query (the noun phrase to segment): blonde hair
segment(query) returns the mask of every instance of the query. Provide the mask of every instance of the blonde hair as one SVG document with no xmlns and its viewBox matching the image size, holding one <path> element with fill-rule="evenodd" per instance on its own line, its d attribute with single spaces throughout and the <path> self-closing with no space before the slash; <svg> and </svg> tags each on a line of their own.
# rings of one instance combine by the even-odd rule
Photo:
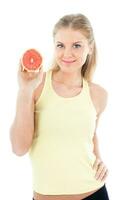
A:
<svg viewBox="0 0 134 200">
<path fill-rule="evenodd" d="M 53 36 L 54 38 L 59 29 L 64 28 L 72 28 L 73 30 L 77 30 L 81 32 L 86 37 L 89 42 L 89 44 L 92 44 L 92 49 L 93 47 L 92 53 L 91 55 L 87 55 L 87 58 L 83 66 L 82 65 L 81 73 L 82 77 L 84 77 L 87 81 L 91 81 L 93 77 L 93 74 L 95 70 L 96 66 L 96 57 L 97 53 L 96 46 L 94 39 L 93 30 L 89 21 L 87 17 L 82 14 L 69 14 L 71 15 L 66 15 L 59 19 L 59 20 L 55 25 L 53 31 Z M 52 69 L 53 71 L 57 71 L 60 69 L 58 65 L 54 60 L 53 62 Z"/>
</svg>

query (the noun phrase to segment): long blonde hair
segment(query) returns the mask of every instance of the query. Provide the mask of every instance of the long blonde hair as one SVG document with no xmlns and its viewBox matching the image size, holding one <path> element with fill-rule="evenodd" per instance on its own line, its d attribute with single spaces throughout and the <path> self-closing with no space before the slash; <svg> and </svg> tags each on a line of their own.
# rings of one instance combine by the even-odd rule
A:
<svg viewBox="0 0 134 200">
<path fill-rule="evenodd" d="M 54 38 L 59 29 L 64 28 L 72 28 L 73 30 L 77 30 L 81 32 L 86 37 L 89 42 L 90 46 L 92 43 L 92 49 L 93 47 L 92 53 L 91 55 L 87 55 L 87 58 L 83 66 L 82 65 L 81 74 L 83 78 L 84 76 L 85 80 L 90 81 L 92 80 L 94 71 L 95 71 L 96 65 L 96 60 L 97 53 L 96 46 L 93 33 L 93 30 L 90 23 L 88 19 L 85 15 L 81 14 L 69 14 L 71 15 L 66 15 L 59 19 L 59 20 L 55 25 L 53 31 L 53 36 Z M 58 65 L 54 60 L 53 63 L 51 70 L 52 69 L 53 71 L 57 71 L 60 69 Z"/>
</svg>

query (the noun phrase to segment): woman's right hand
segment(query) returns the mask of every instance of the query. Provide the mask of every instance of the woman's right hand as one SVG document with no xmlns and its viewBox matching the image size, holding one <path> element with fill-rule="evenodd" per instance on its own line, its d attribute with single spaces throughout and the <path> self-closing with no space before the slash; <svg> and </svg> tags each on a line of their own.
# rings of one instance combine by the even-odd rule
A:
<svg viewBox="0 0 134 200">
<path fill-rule="evenodd" d="M 19 89 L 27 90 L 33 93 L 40 84 L 42 82 L 43 76 L 43 68 L 42 66 L 38 72 L 37 71 L 33 72 L 29 72 L 25 70 L 23 70 L 22 66 L 20 65 L 22 64 L 20 64 L 18 72 L 18 77 Z"/>
</svg>

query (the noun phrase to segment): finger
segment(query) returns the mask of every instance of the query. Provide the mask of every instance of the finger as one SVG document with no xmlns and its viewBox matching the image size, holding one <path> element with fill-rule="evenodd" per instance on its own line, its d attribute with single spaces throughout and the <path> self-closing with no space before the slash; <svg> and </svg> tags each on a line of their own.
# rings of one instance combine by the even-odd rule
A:
<svg viewBox="0 0 134 200">
<path fill-rule="evenodd" d="M 41 77 L 43 74 L 43 67 L 39 68 L 41 69 L 36 70 L 33 72 L 35 76 Z"/>
<path fill-rule="evenodd" d="M 19 69 L 17 69 L 21 72 L 24 71 L 24 67 L 22 65 L 21 58 L 19 61 Z"/>
<path fill-rule="evenodd" d="M 34 73 L 38 75 L 43 73 L 43 66 L 41 65 L 39 69 L 33 71 Z"/>
<path fill-rule="evenodd" d="M 101 161 L 98 159 L 96 159 L 93 165 L 93 169 L 96 170 L 98 169 L 98 165 L 99 165 Z"/>
<path fill-rule="evenodd" d="M 98 178 L 102 172 L 104 169 L 105 171 L 105 167 L 103 163 L 99 164 L 95 177 L 97 180 Z"/>
<path fill-rule="evenodd" d="M 43 74 L 42 73 L 44 72 L 43 67 L 42 65 L 39 70 L 39 73 Z"/>
<path fill-rule="evenodd" d="M 107 167 L 103 168 L 99 175 L 98 174 L 97 180 L 103 181 L 102 180 L 107 170 L 106 168 Z"/>
<path fill-rule="evenodd" d="M 38 69 L 25 69 L 24 67 L 24 71 L 26 71 L 29 75 L 30 76 L 35 76 L 39 74 L 39 73 L 43 71 L 43 68 L 41 67 Z"/>
<path fill-rule="evenodd" d="M 108 175 L 108 171 L 107 169 L 102 179 L 100 180 L 104 182 L 106 179 Z"/>
<path fill-rule="evenodd" d="M 22 66 L 20 62 L 18 70 L 19 75 L 21 73 L 26 74 L 27 72 L 23 66 Z"/>
<path fill-rule="evenodd" d="M 28 74 L 28 78 L 30 78 L 30 79 L 34 77 L 35 77 L 35 73 L 31 72 L 27 72 Z"/>
<path fill-rule="evenodd" d="M 41 65 L 39 69 L 39 71 L 42 71 L 43 69 L 43 65 Z"/>
<path fill-rule="evenodd" d="M 28 79 L 35 79 L 35 78 L 40 80 L 41 78 L 42 80 L 43 74 L 43 69 L 41 69 L 37 71 L 37 70 L 27 72 Z"/>
<path fill-rule="evenodd" d="M 21 65 L 19 63 L 18 72 L 18 77 L 23 77 L 25 73 L 24 72 Z"/>
</svg>

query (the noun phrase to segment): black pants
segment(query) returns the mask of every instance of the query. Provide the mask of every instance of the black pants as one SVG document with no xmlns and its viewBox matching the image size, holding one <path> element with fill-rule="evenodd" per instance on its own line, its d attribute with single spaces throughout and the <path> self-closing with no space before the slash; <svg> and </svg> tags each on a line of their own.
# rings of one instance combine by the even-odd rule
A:
<svg viewBox="0 0 134 200">
<path fill-rule="evenodd" d="M 109 200 L 108 193 L 105 185 L 102 187 L 94 193 L 91 195 L 90 195 L 83 199 L 81 200 Z M 32 199 L 34 200 L 34 198 Z"/>
<path fill-rule="evenodd" d="M 90 195 L 83 199 L 81 200 L 109 200 L 108 193 L 105 185 L 102 187 L 94 193 L 91 195 Z"/>
</svg>

